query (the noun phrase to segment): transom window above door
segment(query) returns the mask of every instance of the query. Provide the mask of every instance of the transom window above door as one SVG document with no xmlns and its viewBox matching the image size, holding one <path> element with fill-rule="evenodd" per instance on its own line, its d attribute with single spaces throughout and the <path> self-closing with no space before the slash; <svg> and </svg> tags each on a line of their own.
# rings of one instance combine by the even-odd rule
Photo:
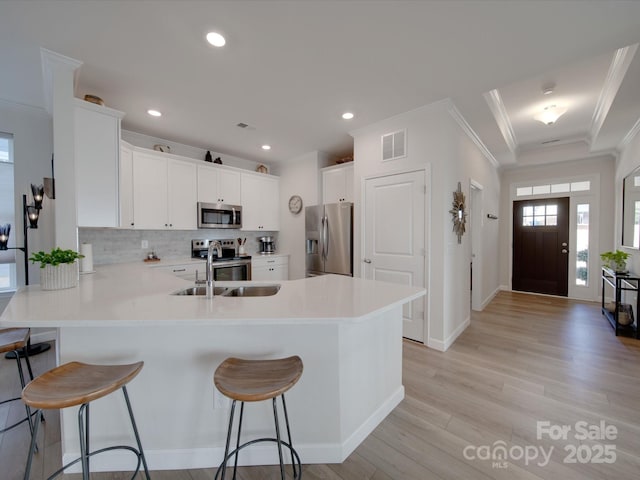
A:
<svg viewBox="0 0 640 480">
<path fill-rule="evenodd" d="M 558 206 L 555 204 L 549 204 L 551 205 L 522 206 L 522 227 L 556 226 L 557 224 Z"/>
</svg>

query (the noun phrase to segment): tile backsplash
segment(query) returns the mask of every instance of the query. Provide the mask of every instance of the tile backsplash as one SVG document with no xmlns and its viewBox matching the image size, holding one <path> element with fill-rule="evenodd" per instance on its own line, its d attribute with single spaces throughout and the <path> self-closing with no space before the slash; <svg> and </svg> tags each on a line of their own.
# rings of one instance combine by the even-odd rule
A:
<svg viewBox="0 0 640 480">
<path fill-rule="evenodd" d="M 181 230 L 137 230 L 106 228 L 79 228 L 79 243 L 92 243 L 93 261 L 95 265 L 142 261 L 149 252 L 153 251 L 161 259 L 187 258 L 191 256 L 191 239 L 234 239 L 239 237 L 247 239 L 246 250 L 249 255 L 255 255 L 260 250 L 259 238 L 263 236 L 273 236 L 277 242 L 277 232 L 250 232 L 235 230 L 226 230 L 218 229 L 185 231 Z M 148 242 L 148 248 L 141 248 L 143 239 Z"/>
</svg>

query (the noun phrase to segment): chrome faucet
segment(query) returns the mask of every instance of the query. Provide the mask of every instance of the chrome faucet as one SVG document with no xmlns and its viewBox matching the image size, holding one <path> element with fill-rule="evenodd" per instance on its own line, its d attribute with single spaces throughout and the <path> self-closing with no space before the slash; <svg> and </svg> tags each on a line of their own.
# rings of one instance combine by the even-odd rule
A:
<svg viewBox="0 0 640 480">
<path fill-rule="evenodd" d="M 214 241 L 209 244 L 207 254 L 206 277 L 206 298 L 213 298 L 214 294 L 213 255 L 214 248 L 216 250 L 216 254 L 218 258 L 222 257 L 222 244 L 218 241 Z"/>
</svg>

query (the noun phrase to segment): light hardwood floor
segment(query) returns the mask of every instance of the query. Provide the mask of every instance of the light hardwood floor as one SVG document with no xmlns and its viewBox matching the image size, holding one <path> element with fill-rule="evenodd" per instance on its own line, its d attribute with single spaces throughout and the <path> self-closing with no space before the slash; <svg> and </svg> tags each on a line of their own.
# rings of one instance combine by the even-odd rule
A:
<svg viewBox="0 0 640 480">
<path fill-rule="evenodd" d="M 512 479 L 640 479 L 640 341 L 616 337 L 596 304 L 502 291 L 482 313 L 473 312 L 471 324 L 447 352 L 441 353 L 408 341 L 404 343 L 404 380 L 406 398 L 342 465 L 305 465 L 303 478 L 341 480 Z M 0 479 L 7 480 L 22 479 L 28 440 L 28 429 L 24 426 L 0 436 Z M 60 454 L 58 415 L 50 410 L 45 426 L 45 436 L 32 478 L 43 479 L 43 466 L 50 470 L 58 463 Z M 617 429 L 615 440 L 576 440 L 576 423 L 581 421 L 591 427 L 603 421 Z M 17 392 L 17 375 L 14 363 L 1 359 L 0 364 L 0 398 Z M 153 480 L 213 480 L 213 470 L 152 472 Z M 566 440 L 537 439 L 537 421 L 573 427 Z M 493 447 L 496 442 L 504 442 L 508 451 L 507 464 L 471 458 L 471 454 L 482 452 L 481 446 Z M 279 478 L 279 472 L 271 467 L 241 468 L 241 480 Z M 615 445 L 615 461 L 611 463 L 579 463 L 598 453 L 598 443 Z M 541 465 L 542 456 L 528 463 L 523 459 L 513 459 L 522 451 L 548 451 L 553 447 L 549 463 Z M 33 358 L 34 369 L 40 373 L 53 365 L 53 353 Z M 21 412 L 20 406 L 0 409 L 0 425 Z M 92 475 L 93 480 L 118 480 L 130 477 L 120 473 Z M 577 463 L 566 463 L 565 458 L 573 449 L 578 450 Z M 65 479 L 78 479 L 80 475 L 66 475 Z"/>
</svg>

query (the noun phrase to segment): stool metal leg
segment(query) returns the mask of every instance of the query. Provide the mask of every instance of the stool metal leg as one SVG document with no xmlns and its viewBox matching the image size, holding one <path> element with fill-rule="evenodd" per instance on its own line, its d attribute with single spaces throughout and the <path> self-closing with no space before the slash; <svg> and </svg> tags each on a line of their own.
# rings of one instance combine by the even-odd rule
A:
<svg viewBox="0 0 640 480">
<path fill-rule="evenodd" d="M 122 389 L 125 399 L 131 422 L 136 440 L 139 452 L 140 457 L 142 461 L 145 472 L 146 478 L 148 480 L 150 480 L 150 476 L 146 459 L 135 420 L 133 412 L 127 391 L 126 386 L 123 386 Z"/>
<path fill-rule="evenodd" d="M 240 441 L 242 424 L 243 418 L 244 406 L 245 402 L 241 402 L 239 422 L 237 435 L 236 450 L 234 462 L 234 471 L 232 480 L 236 480 L 237 471 L 238 457 L 240 446 Z"/>
<path fill-rule="evenodd" d="M 221 479 L 224 480 L 226 475 L 226 465 L 227 457 L 229 453 L 229 449 L 232 430 L 235 408 L 236 404 L 236 400 L 233 399 L 230 412 L 229 423 L 226 442 L 225 451 L 222 463 L 220 467 L 222 470 L 222 474 Z"/>
<path fill-rule="evenodd" d="M 281 480 L 285 480 L 284 465 L 282 450 L 282 445 L 278 418 L 276 398 L 274 397 L 272 400 L 274 416 L 276 434 L 278 451 L 279 457 L 281 477 Z"/>
<path fill-rule="evenodd" d="M 36 418 L 34 422 L 34 427 L 26 466 L 24 476 L 24 480 L 30 480 L 30 475 L 33 457 L 36 449 L 36 439 L 39 425 L 42 419 L 42 410 L 37 410 L 36 414 Z"/>
<path fill-rule="evenodd" d="M 287 410 L 284 392 L 281 396 L 281 400 L 283 405 L 283 409 L 284 413 L 288 439 L 290 447 L 291 460 L 293 472 L 293 478 L 297 480 L 297 473 L 296 464 L 294 459 L 293 448 L 293 444 L 290 429 Z"/>
<path fill-rule="evenodd" d="M 80 449 L 80 457 L 82 472 L 82 476 L 83 480 L 89 480 L 89 461 L 88 452 L 89 444 L 88 446 L 89 427 L 88 423 L 89 417 L 88 413 L 89 408 L 89 404 L 82 404 L 78 412 L 78 425 Z"/>
</svg>

